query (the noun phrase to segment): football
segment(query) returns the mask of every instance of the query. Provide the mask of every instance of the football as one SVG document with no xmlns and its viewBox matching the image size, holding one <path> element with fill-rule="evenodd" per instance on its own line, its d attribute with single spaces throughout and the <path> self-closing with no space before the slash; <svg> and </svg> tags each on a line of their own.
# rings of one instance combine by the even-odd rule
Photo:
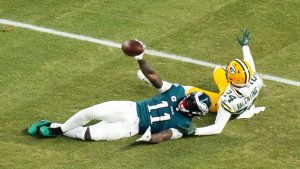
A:
<svg viewBox="0 0 300 169">
<path fill-rule="evenodd" d="M 122 43 L 122 50 L 126 55 L 134 57 L 135 56 L 139 55 L 144 52 L 144 44 L 141 42 L 137 40 L 129 40 Z"/>
</svg>

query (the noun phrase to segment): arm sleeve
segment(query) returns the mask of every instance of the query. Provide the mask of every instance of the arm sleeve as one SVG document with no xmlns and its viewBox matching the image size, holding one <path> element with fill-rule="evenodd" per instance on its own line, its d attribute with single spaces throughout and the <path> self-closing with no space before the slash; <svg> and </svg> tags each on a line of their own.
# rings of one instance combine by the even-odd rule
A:
<svg viewBox="0 0 300 169">
<path fill-rule="evenodd" d="M 172 84 L 168 82 L 164 81 L 163 82 L 162 87 L 159 89 L 158 89 L 160 93 L 162 93 L 168 90 L 172 87 Z"/>
<path fill-rule="evenodd" d="M 231 115 L 230 113 L 225 110 L 221 105 L 220 108 L 219 108 L 215 122 L 215 124 L 206 127 L 200 128 L 196 128 L 195 136 L 196 135 L 210 135 L 217 134 L 221 133 L 229 119 L 230 119 Z"/>
<path fill-rule="evenodd" d="M 243 54 L 244 60 L 245 60 L 249 63 L 251 67 L 253 72 L 256 72 L 256 70 L 253 58 L 251 54 L 249 46 L 246 45 L 242 47 Z"/>
</svg>

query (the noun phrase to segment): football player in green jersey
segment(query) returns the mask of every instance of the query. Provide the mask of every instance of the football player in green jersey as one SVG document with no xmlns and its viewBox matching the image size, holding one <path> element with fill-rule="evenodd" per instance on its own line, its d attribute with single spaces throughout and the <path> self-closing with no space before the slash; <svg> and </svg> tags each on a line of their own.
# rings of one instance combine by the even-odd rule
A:
<svg viewBox="0 0 300 169">
<path fill-rule="evenodd" d="M 193 86 L 184 86 L 177 84 L 172 84 L 162 80 L 157 74 L 147 61 L 143 59 L 143 53 L 135 57 L 138 63 L 144 77 L 149 80 L 152 85 L 158 89 L 160 93 L 152 98 L 145 100 L 136 102 L 130 101 L 109 101 L 81 110 L 70 118 L 63 124 L 57 123 L 52 123 L 46 120 L 43 120 L 38 123 L 31 125 L 28 129 L 28 134 L 33 136 L 39 134 L 43 137 L 55 137 L 59 135 L 85 140 L 114 140 L 133 136 L 139 133 L 144 134 L 138 141 L 153 143 L 158 143 L 165 140 L 176 139 L 180 138 L 184 135 L 178 130 L 179 126 L 191 127 L 192 117 L 207 114 L 211 105 L 211 101 L 207 94 L 200 92 L 187 93 Z M 97 120 L 101 120 L 99 123 L 88 126 L 84 126 L 93 119 Z"/>
</svg>

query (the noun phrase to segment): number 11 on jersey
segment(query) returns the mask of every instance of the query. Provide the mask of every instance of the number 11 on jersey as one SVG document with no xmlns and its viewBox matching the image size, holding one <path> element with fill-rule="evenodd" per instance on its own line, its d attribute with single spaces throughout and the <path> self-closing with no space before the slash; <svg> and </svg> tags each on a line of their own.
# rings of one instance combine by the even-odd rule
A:
<svg viewBox="0 0 300 169">
<path fill-rule="evenodd" d="M 168 120 L 172 117 L 170 117 L 170 114 L 166 113 L 164 113 L 164 116 L 162 116 L 154 117 L 150 116 L 151 122 L 151 124 L 155 122 L 163 121 Z"/>
<path fill-rule="evenodd" d="M 171 114 L 166 113 L 165 112 L 163 116 L 153 117 L 150 115 L 151 124 L 155 122 L 163 121 L 168 120 L 171 118 L 170 115 Z M 148 105 L 148 109 L 150 113 L 152 111 L 150 110 L 155 110 L 157 109 L 164 108 L 168 107 L 168 102 L 166 101 L 162 101 L 162 103 L 155 105 L 151 105 L 153 106 Z"/>
<path fill-rule="evenodd" d="M 162 101 L 162 103 L 155 105 L 151 105 L 153 106 L 148 105 L 148 111 L 151 112 L 151 110 L 155 110 L 156 109 L 168 107 L 168 102 L 166 101 Z"/>
</svg>

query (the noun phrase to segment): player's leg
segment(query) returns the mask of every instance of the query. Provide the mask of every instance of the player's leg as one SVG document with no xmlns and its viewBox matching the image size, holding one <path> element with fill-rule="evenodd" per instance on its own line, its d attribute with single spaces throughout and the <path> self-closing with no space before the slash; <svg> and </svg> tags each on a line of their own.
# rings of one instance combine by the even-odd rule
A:
<svg viewBox="0 0 300 169">
<path fill-rule="evenodd" d="M 221 67 L 220 66 L 216 67 L 213 73 L 213 77 L 216 84 L 219 90 L 219 93 L 223 93 L 224 91 L 230 83 L 227 82 L 226 74 L 225 70 Z"/>
<path fill-rule="evenodd" d="M 110 101 L 108 102 L 102 103 L 85 109 L 80 111 L 74 115 L 58 128 L 49 128 L 44 127 L 40 129 L 40 133 L 45 137 L 50 137 L 53 135 L 59 135 L 63 133 L 78 127 L 80 127 L 86 124 L 90 121 L 95 119 L 98 120 L 103 120 L 109 122 L 116 122 L 125 121 L 129 119 L 133 120 L 137 120 L 138 119 L 136 109 L 136 104 L 135 102 L 127 101 Z"/>
<path fill-rule="evenodd" d="M 89 127 L 89 131 L 90 139 L 95 141 L 106 140 L 117 140 L 117 139 L 129 137 L 138 134 L 139 130 L 138 123 L 140 121 L 136 120 L 138 121 L 127 121 L 110 123 L 105 121 L 102 121 L 94 125 L 90 126 Z"/>
<path fill-rule="evenodd" d="M 65 136 L 71 138 L 79 139 L 84 140 L 86 140 L 86 134 L 88 127 L 77 127 L 75 128 L 70 130 L 62 134 Z M 61 126 L 63 124 L 57 123 L 53 123 L 49 126 L 52 128 L 56 128 Z"/>
<path fill-rule="evenodd" d="M 86 127 L 77 127 L 66 132 L 62 134 L 67 137 L 72 138 L 84 140 L 92 140 L 96 141 L 105 140 L 117 140 L 117 139 L 129 137 L 137 134 L 139 130 L 138 125 L 138 120 L 134 122 L 130 120 L 128 121 L 111 123 L 104 121 L 102 121 L 94 125 L 93 125 Z M 56 123 L 52 123 L 49 127 L 55 128 L 59 127 L 63 124 Z"/>
<path fill-rule="evenodd" d="M 89 121 L 94 120 L 103 120 L 109 122 L 117 122 L 124 121 L 131 118 L 136 120 L 137 116 L 136 109 L 136 104 L 135 102 L 127 101 L 108 101 L 110 102 L 105 102 L 91 107 L 80 111 L 73 116 L 64 123 L 61 127 L 63 132 L 64 132 L 77 127 L 82 126 L 88 123 Z"/>
</svg>

